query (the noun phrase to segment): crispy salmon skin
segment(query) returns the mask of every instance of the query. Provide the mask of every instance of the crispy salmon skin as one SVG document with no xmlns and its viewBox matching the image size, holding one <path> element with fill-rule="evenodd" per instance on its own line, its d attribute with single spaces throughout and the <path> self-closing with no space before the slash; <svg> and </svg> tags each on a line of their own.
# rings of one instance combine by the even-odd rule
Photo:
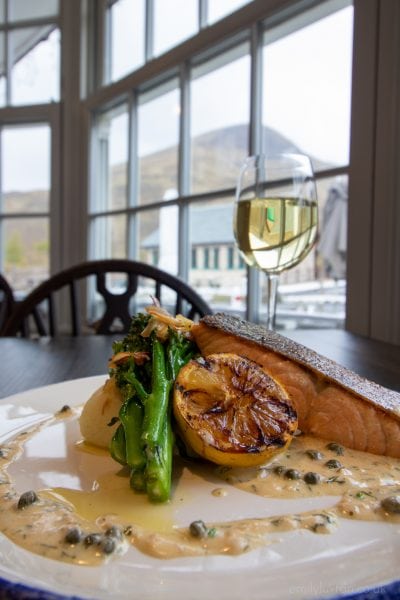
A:
<svg viewBox="0 0 400 600">
<path fill-rule="evenodd" d="M 192 327 L 191 332 L 203 356 L 220 352 L 228 352 L 247 357 L 261 365 L 273 378 L 285 388 L 296 409 L 301 430 L 358 450 L 400 458 L 400 394 L 361 377 L 355 373 L 331 360 L 275 332 L 232 316 L 220 313 L 205 317 Z"/>
</svg>

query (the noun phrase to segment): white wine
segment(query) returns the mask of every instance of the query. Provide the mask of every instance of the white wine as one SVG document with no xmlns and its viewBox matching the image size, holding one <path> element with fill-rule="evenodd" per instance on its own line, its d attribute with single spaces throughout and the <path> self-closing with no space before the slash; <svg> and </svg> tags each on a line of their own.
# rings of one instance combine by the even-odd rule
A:
<svg viewBox="0 0 400 600">
<path fill-rule="evenodd" d="M 249 200 L 239 200 L 235 205 L 234 228 L 235 238 L 244 260 L 251 266 L 255 266 L 271 273 L 278 273 L 299 263 L 310 251 L 316 239 L 318 214 L 316 201 L 298 198 L 279 197 L 256 199 Z"/>
</svg>

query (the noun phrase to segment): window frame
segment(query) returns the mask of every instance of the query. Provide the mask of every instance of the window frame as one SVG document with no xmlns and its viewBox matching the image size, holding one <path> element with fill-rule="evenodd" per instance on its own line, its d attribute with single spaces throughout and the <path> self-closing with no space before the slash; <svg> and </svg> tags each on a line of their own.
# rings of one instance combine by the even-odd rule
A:
<svg viewBox="0 0 400 600">
<path fill-rule="evenodd" d="M 286 10 L 282 12 L 282 3 L 277 0 L 254 1 L 213 25 L 202 30 L 197 35 L 160 57 L 155 58 L 122 80 L 103 86 L 88 96 L 85 103 L 87 111 L 95 118 L 96 113 L 116 104 L 128 102 L 130 106 L 130 129 L 132 133 L 130 147 L 131 182 L 135 180 L 137 166 L 132 158 L 135 154 L 134 142 L 137 129 L 137 96 L 179 76 L 180 81 L 181 97 L 178 198 L 170 203 L 179 206 L 179 242 L 178 275 L 188 282 L 190 268 L 188 230 L 189 207 L 194 203 L 207 200 L 211 201 L 234 197 L 235 189 L 231 188 L 202 193 L 190 193 L 190 131 L 189 122 L 190 86 L 192 69 L 197 72 L 209 61 L 218 61 L 221 56 L 231 52 L 242 53 L 244 44 L 248 44 L 250 49 L 251 71 L 248 153 L 253 154 L 261 151 L 261 141 L 258 137 L 262 121 L 261 98 L 261 79 L 262 57 L 266 30 L 286 22 L 288 16 L 300 18 L 303 11 L 311 9 L 319 15 L 329 14 L 334 10 L 350 4 L 350 0 L 329 0 L 322 10 L 314 0 L 293 1 L 287 4 Z M 128 223 L 126 257 L 136 259 L 136 227 L 135 220 L 140 211 L 160 208 L 163 199 L 156 199 L 151 205 L 139 206 L 137 200 L 137 191 L 131 186 L 129 190 Z M 260 303 L 260 274 L 252 269 L 247 269 L 248 285 L 246 319 L 258 321 Z M 348 165 L 318 171 L 315 178 L 322 179 L 339 175 L 348 175 Z M 101 211 L 90 210 L 88 217 L 91 222 L 101 215 Z M 95 150 L 92 145 L 91 171 L 95 170 Z M 220 33 L 222 28 L 227 30 L 222 39 Z M 119 211 L 107 211 L 109 216 Z M 89 188 L 89 197 L 93 194 Z M 91 241 L 88 248 L 93 248 Z M 90 184 L 93 190 L 93 179 Z"/>
<path fill-rule="evenodd" d="M 354 41 L 350 164 L 345 171 L 349 177 L 349 227 L 346 329 L 362 335 L 400 345 L 400 239 L 397 233 L 400 229 L 400 170 L 396 167 L 400 162 L 400 81 L 400 5 L 398 0 L 354 0 Z M 201 29 L 197 35 L 165 54 L 150 61 L 124 79 L 102 86 L 105 0 L 61 0 L 61 21 L 62 43 L 70 52 L 62 52 L 62 75 L 71 84 L 61 93 L 65 108 L 59 118 L 57 141 L 63 144 L 53 180 L 58 182 L 62 195 L 58 218 L 64 227 L 55 227 L 59 236 L 52 245 L 51 256 L 52 270 L 87 259 L 90 255 L 87 233 L 90 219 L 88 208 L 91 154 L 90 135 L 92 112 L 124 99 L 129 102 L 134 116 L 135 91 L 172 73 L 181 79 L 181 125 L 187 121 L 189 94 L 187 57 L 209 52 L 219 43 L 247 32 L 255 59 L 252 64 L 254 86 L 252 90 L 251 123 L 256 123 L 260 100 L 256 74 L 261 67 L 256 58 L 261 41 L 260 31 L 267 18 L 271 26 L 285 18 L 321 4 L 320 0 L 256 0 L 214 24 L 205 27 L 204 0 L 200 1 Z M 179 234 L 180 275 L 190 272 L 190 255 L 184 252 L 188 246 L 189 198 L 193 203 L 204 199 L 187 196 L 188 184 L 185 166 L 187 162 L 187 140 L 181 139 L 180 158 L 179 204 L 180 209 Z M 251 270 L 248 280 L 248 296 L 252 297 L 247 316 L 252 319 L 258 298 L 257 273 Z M 250 129 L 249 149 L 254 152 L 259 146 L 257 126 Z M 81 77 L 77 73 L 81 49 L 85 62 Z M 134 246 L 135 226 L 131 224 L 128 238 Z M 130 136 L 135 137 L 135 117 L 130 125 Z M 130 184 L 133 188 L 135 173 L 133 164 L 130 173 Z M 232 189 L 213 196 L 221 198 L 228 196 Z M 374 215 L 382 211 L 384 218 L 374 222 Z M 333 170 L 320 176 L 325 177 L 337 175 Z M 75 231 L 74 237 L 62 232 Z M 132 215 L 136 210 L 134 206 L 129 209 Z M 128 256 L 132 256 L 132 248 L 128 248 Z"/>
<path fill-rule="evenodd" d="M 50 130 L 50 143 L 51 147 L 50 168 L 49 211 L 34 213 L 6 213 L 0 212 L 0 236 L 4 220 L 11 218 L 20 219 L 31 219 L 44 218 L 49 220 L 49 239 L 50 243 L 49 260 L 49 270 L 51 274 L 61 267 L 63 251 L 59 242 L 62 238 L 61 192 L 62 188 L 61 173 L 61 166 L 63 149 L 60 123 L 62 114 L 60 110 L 62 94 L 61 82 L 62 78 L 63 48 L 63 4 L 62 0 L 59 4 L 59 13 L 53 16 L 36 18 L 22 19 L 15 21 L 8 21 L 8 1 L 5 2 L 5 22 L 0 24 L 0 32 L 4 33 L 5 61 L 6 93 L 5 106 L 0 108 L 0 129 L 10 126 L 32 126 L 42 124 L 49 126 Z M 11 105 L 11 64 L 8 51 L 9 43 L 7 39 L 10 33 L 18 29 L 41 26 L 52 26 L 59 29 L 61 35 L 60 56 L 60 102 L 53 102 L 24 105 Z M 3 264 L 2 249 L 0 255 L 0 269 Z"/>
</svg>

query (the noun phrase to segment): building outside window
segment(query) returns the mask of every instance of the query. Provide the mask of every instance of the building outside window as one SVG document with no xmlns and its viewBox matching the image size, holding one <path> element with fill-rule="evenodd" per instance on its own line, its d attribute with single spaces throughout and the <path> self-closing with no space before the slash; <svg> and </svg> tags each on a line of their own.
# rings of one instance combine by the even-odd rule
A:
<svg viewBox="0 0 400 600">
<path fill-rule="evenodd" d="M 191 253 L 192 258 L 191 263 L 191 267 L 192 269 L 196 269 L 197 267 L 197 248 L 192 248 Z"/>
<path fill-rule="evenodd" d="M 213 268 L 218 270 L 220 265 L 219 263 L 220 249 L 221 248 L 213 248 Z"/>
</svg>

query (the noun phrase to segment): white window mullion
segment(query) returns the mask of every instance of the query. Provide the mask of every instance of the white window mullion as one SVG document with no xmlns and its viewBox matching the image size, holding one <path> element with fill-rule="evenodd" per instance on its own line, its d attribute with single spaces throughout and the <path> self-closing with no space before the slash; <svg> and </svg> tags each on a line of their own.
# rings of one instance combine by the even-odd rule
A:
<svg viewBox="0 0 400 600">
<path fill-rule="evenodd" d="M 181 95 L 180 108 L 180 129 L 178 185 L 179 189 L 178 192 L 180 197 L 188 195 L 190 190 L 190 71 L 189 67 L 186 63 L 182 65 L 180 73 L 180 91 Z M 178 274 L 187 281 L 189 276 L 190 264 L 190 236 L 189 227 L 190 223 L 189 212 L 190 209 L 188 203 L 180 203 L 179 209 L 178 238 Z"/>
<path fill-rule="evenodd" d="M 139 174 L 138 163 L 138 111 L 137 94 L 133 93 L 130 95 L 129 108 L 129 134 L 128 157 L 128 205 L 135 208 L 138 204 Z M 127 256 L 132 259 L 137 260 L 138 256 L 138 213 L 128 214 L 127 223 L 128 230 L 127 233 Z"/>
<path fill-rule="evenodd" d="M 198 0 L 199 6 L 199 31 L 207 26 L 208 18 L 208 0 Z"/>
<path fill-rule="evenodd" d="M 249 154 L 255 154 L 261 151 L 262 106 L 262 37 L 261 30 L 258 24 L 255 24 L 252 29 L 251 42 L 251 70 L 250 117 L 249 140 Z M 259 271 L 254 268 L 247 267 L 247 294 L 246 317 L 249 321 L 256 322 L 259 320 L 260 299 L 260 285 L 259 281 L 260 275 Z"/>
<path fill-rule="evenodd" d="M 153 57 L 154 53 L 154 0 L 146 0 L 146 8 L 145 27 L 146 31 L 145 38 L 145 60 L 146 62 L 150 61 Z"/>
</svg>

